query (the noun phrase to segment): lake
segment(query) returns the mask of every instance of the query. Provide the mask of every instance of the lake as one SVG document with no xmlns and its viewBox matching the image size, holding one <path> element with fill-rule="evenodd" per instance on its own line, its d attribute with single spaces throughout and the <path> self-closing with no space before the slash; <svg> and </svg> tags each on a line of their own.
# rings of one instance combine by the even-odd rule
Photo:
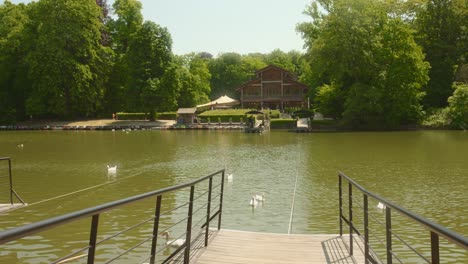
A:
<svg viewBox="0 0 468 264">
<path fill-rule="evenodd" d="M 339 230 L 338 221 L 338 171 L 342 171 L 367 189 L 407 209 L 468 237 L 468 132 L 452 131 L 374 132 L 300 134 L 277 131 L 261 134 L 246 134 L 239 131 L 147 131 L 32 131 L 0 132 L 0 156 L 12 157 L 14 188 L 28 204 L 40 203 L 0 215 L 0 230 L 6 229 L 149 191 L 186 182 L 225 168 L 234 175 L 233 183 L 226 183 L 223 210 L 222 228 L 264 232 L 287 233 L 296 178 L 297 186 L 291 233 L 337 234 Z M 41 263 L 66 254 L 89 237 L 89 220 L 76 223 L 1 246 L 0 263 Z M 154 200 L 130 208 L 124 207 L 106 215 L 107 223 L 99 230 L 105 233 L 123 229 L 131 224 L 137 215 L 152 215 Z M 127 248 L 141 236 L 152 233 L 149 227 L 100 248 L 104 255 Z M 424 229 L 406 224 L 407 220 L 395 218 L 395 230 L 401 229 L 402 235 L 413 241 L 428 240 L 428 234 Z M 467 252 L 442 244 L 448 251 L 440 255 L 453 263 L 461 263 L 468 260 Z M 6 203 L 8 196 L 4 176 L 8 173 L 6 163 L 0 165 L 1 202 Z M 254 193 L 265 193 L 265 202 L 253 210 L 248 203 Z M 170 206 L 174 207 L 185 202 L 186 194 L 170 196 Z M 46 202 L 41 201 L 101 184 L 112 183 Z M 138 250 L 122 262 L 138 260 L 148 251 Z M 378 202 L 370 200 L 369 205 L 376 218 L 384 218 L 376 207 Z M 109 176 L 106 165 L 118 165 L 117 174 Z M 405 256 L 409 263 L 419 262 L 411 256 Z M 427 250 L 427 245 L 419 245 L 420 249 Z M 164 221 L 171 222 L 172 216 Z"/>
</svg>

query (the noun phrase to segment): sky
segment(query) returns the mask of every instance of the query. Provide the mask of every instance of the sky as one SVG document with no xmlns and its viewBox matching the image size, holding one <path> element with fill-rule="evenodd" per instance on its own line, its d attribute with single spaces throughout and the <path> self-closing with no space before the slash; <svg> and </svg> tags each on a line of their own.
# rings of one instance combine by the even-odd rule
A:
<svg viewBox="0 0 468 264">
<path fill-rule="evenodd" d="M 244 54 L 260 52 L 267 53 L 277 49 L 287 52 L 291 50 L 303 51 L 303 41 L 300 34 L 295 29 L 297 24 L 311 19 L 301 13 L 312 0 L 292 0 L 288 1 L 280 0 L 140 0 L 143 6 L 142 12 L 145 20 L 150 20 L 168 29 L 173 39 L 173 52 L 179 55 L 194 52 L 208 52 L 216 56 L 221 53 L 234 52 Z M 15 3 L 24 2 L 30 2 L 30 0 L 11 0 Z M 111 6 L 113 0 L 107 0 Z"/>
</svg>

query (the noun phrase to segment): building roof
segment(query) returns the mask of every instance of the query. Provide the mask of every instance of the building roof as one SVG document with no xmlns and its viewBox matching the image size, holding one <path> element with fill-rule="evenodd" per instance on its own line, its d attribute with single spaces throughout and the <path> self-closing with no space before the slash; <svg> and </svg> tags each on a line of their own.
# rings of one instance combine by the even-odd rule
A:
<svg viewBox="0 0 468 264">
<path fill-rule="evenodd" d="M 198 108 L 204 107 L 208 107 L 215 106 L 217 107 L 222 106 L 231 106 L 240 104 L 240 102 L 225 95 L 224 95 L 213 101 L 205 104 L 195 106 Z"/>
<path fill-rule="evenodd" d="M 195 113 L 197 109 L 195 108 L 179 108 L 177 112 L 177 114 L 195 114 Z"/>
<path fill-rule="evenodd" d="M 290 78 L 288 78 L 285 81 L 294 83 L 308 89 L 308 86 L 304 84 L 297 81 L 295 75 L 285 69 L 273 65 L 269 65 L 256 71 L 256 77 L 242 84 L 234 90 L 238 91 L 246 86 L 256 82 L 257 81 L 262 79 L 258 77 L 258 73 L 266 71 L 270 69 L 274 69 L 278 70 L 282 72 L 285 72 L 289 74 Z"/>
</svg>

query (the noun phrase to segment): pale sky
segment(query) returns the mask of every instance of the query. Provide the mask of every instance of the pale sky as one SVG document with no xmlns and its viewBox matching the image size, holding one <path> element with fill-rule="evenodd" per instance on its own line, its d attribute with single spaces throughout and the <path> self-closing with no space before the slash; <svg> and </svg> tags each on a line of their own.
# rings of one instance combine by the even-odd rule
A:
<svg viewBox="0 0 468 264">
<path fill-rule="evenodd" d="M 281 0 L 140 0 L 143 6 L 142 12 L 145 20 L 150 20 L 160 25 L 168 28 L 173 40 L 173 53 L 178 54 L 206 51 L 216 56 L 220 53 L 233 52 L 244 54 L 257 52 L 268 53 L 275 49 L 280 49 L 286 52 L 293 50 L 303 51 L 303 41 L 300 35 L 294 30 L 297 24 L 311 19 L 301 13 L 312 0 L 291 0 L 287 1 Z M 12 2 L 30 2 L 30 0 L 12 0 Z M 113 0 L 107 0 L 111 6 Z"/>
</svg>

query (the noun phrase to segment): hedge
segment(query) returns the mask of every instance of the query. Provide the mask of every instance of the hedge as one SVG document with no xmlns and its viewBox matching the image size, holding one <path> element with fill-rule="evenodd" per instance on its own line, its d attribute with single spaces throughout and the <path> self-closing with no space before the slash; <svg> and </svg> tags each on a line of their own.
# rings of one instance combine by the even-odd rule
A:
<svg viewBox="0 0 468 264">
<path fill-rule="evenodd" d="M 271 121 L 270 125 L 271 129 L 291 129 L 296 127 L 297 125 L 297 120 L 295 119 L 271 119 Z"/>
<path fill-rule="evenodd" d="M 120 120 L 146 120 L 148 119 L 148 115 L 145 113 L 128 113 L 120 112 L 118 113 L 117 114 L 117 119 Z"/>
<path fill-rule="evenodd" d="M 211 123 L 224 122 L 222 123 L 229 122 L 240 122 L 241 120 L 245 122 L 247 112 L 252 111 L 252 109 L 228 109 L 224 110 L 213 110 L 205 111 L 197 116 L 203 120 L 203 122 L 207 122 L 209 117 Z M 269 114 L 271 118 L 279 118 L 280 112 L 279 110 L 272 110 L 268 111 L 265 111 L 265 113 Z"/>
<path fill-rule="evenodd" d="M 175 112 L 163 112 L 159 113 L 156 113 L 155 115 L 155 119 L 158 120 L 177 120 L 177 113 Z"/>
</svg>

